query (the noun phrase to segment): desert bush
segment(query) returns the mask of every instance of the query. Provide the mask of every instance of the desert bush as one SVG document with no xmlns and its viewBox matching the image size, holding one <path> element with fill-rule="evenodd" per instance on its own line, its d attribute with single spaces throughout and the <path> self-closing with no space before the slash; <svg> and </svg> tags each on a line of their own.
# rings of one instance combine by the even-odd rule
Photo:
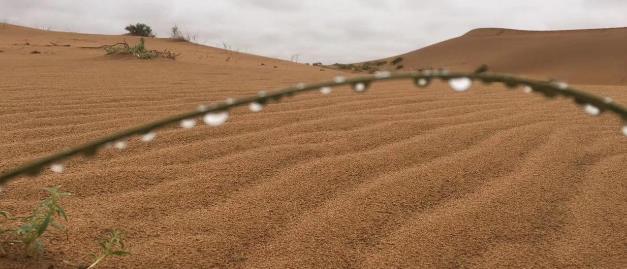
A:
<svg viewBox="0 0 627 269">
<path fill-rule="evenodd" d="M 104 51 L 105 49 L 107 55 L 132 55 L 139 59 L 151 59 L 159 57 L 171 59 L 174 59 L 179 55 L 169 50 L 158 51 L 156 50 L 150 50 L 146 49 L 145 44 L 145 40 L 142 38 L 140 38 L 139 43 L 133 46 L 128 45 L 128 43 L 124 42 L 108 46 L 104 46 Z"/>
<path fill-rule="evenodd" d="M 186 42 L 195 42 L 197 38 L 197 34 L 183 33 L 183 32 L 178 25 L 174 25 L 171 29 L 170 37 L 172 40 Z"/>
<path fill-rule="evenodd" d="M 132 24 L 125 27 L 125 31 L 126 29 L 130 35 L 146 37 L 154 37 L 151 27 L 145 24 L 141 23 L 137 23 L 134 25 Z"/>
<path fill-rule="evenodd" d="M 396 65 L 402 62 L 403 60 L 403 58 L 402 57 L 398 57 L 396 58 L 392 61 L 391 62 L 392 65 Z"/>
</svg>

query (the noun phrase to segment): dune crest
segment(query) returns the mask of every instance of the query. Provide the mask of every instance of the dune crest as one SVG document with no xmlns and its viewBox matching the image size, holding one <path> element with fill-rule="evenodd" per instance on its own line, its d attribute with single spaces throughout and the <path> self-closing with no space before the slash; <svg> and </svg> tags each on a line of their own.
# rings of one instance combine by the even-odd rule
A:
<svg viewBox="0 0 627 269">
<path fill-rule="evenodd" d="M 627 28 L 588 29 L 583 30 L 539 31 L 530 31 L 495 28 L 481 28 L 470 31 L 464 35 L 400 55 L 404 69 L 437 68 L 441 67 L 461 71 L 470 71 L 482 64 L 487 64 L 493 71 L 542 78 L 548 77 L 580 84 L 601 85 L 627 85 L 627 40 Z M 389 57 L 390 61 L 398 57 Z"/>
</svg>

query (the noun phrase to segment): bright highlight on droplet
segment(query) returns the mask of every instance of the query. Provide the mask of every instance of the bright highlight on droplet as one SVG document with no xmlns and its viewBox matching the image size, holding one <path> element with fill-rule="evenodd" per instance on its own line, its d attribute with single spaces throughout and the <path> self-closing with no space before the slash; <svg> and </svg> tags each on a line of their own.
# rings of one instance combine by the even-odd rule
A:
<svg viewBox="0 0 627 269">
<path fill-rule="evenodd" d="M 342 76 L 337 76 L 334 78 L 334 82 L 337 83 L 344 83 L 346 80 L 346 78 Z"/>
<path fill-rule="evenodd" d="M 197 111 L 202 112 L 206 111 L 208 108 L 208 106 L 204 105 L 200 105 L 197 107 Z"/>
<path fill-rule="evenodd" d="M 119 141 L 115 142 L 113 146 L 114 146 L 115 149 L 119 150 L 123 150 L 127 148 L 127 142 L 125 141 Z"/>
<path fill-rule="evenodd" d="M 51 171 L 57 173 L 62 173 L 64 170 L 64 165 L 62 164 L 55 163 L 50 166 Z"/>
<path fill-rule="evenodd" d="M 422 87 L 426 87 L 430 84 L 430 80 L 426 78 L 417 78 L 415 82 L 417 86 Z"/>
<path fill-rule="evenodd" d="M 367 90 L 368 86 L 367 84 L 362 82 L 358 82 L 353 85 L 353 90 L 356 92 L 363 92 Z"/>
<path fill-rule="evenodd" d="M 559 82 L 554 82 L 554 85 L 558 88 L 562 90 L 566 89 L 570 86 L 565 82 L 563 82 L 557 81 Z"/>
<path fill-rule="evenodd" d="M 320 90 L 320 92 L 324 95 L 328 95 L 332 92 L 332 88 L 330 87 L 322 87 Z"/>
<path fill-rule="evenodd" d="M 376 71 L 374 75 L 375 77 L 376 78 L 380 79 L 389 78 L 391 76 L 391 72 L 389 71 L 377 71 L 377 73 Z"/>
<path fill-rule="evenodd" d="M 229 116 L 229 112 L 227 111 L 222 111 L 220 112 L 216 112 L 208 113 L 204 115 L 203 120 L 207 125 L 215 127 L 219 126 L 223 124 L 227 121 Z"/>
<path fill-rule="evenodd" d="M 622 131 L 625 136 L 627 136 L 627 125 L 625 125 L 624 127 L 623 125 Z"/>
<path fill-rule="evenodd" d="M 141 140 L 143 142 L 150 142 L 154 140 L 156 136 L 156 132 L 152 131 L 147 133 L 146 133 L 142 135 Z"/>
<path fill-rule="evenodd" d="M 194 119 L 183 119 L 185 120 L 181 120 L 180 125 L 182 128 L 186 129 L 190 129 L 196 126 L 196 120 Z"/>
<path fill-rule="evenodd" d="M 528 86 L 524 86 L 523 88 L 523 92 L 527 93 L 528 94 L 532 93 L 533 92 L 533 88 L 532 87 L 527 85 Z"/>
<path fill-rule="evenodd" d="M 454 90 L 458 92 L 463 92 L 469 90 L 472 84 L 472 80 L 470 78 L 464 77 L 460 77 L 462 78 L 454 78 L 449 80 L 449 84 L 453 90 Z"/>
<path fill-rule="evenodd" d="M 253 112 L 259 112 L 263 110 L 263 105 L 257 102 L 253 102 L 249 104 L 249 110 Z"/>
<path fill-rule="evenodd" d="M 596 116 L 600 115 L 601 111 L 598 107 L 595 106 L 590 104 L 586 104 L 584 107 L 585 112 L 590 115 L 592 116 Z"/>
</svg>

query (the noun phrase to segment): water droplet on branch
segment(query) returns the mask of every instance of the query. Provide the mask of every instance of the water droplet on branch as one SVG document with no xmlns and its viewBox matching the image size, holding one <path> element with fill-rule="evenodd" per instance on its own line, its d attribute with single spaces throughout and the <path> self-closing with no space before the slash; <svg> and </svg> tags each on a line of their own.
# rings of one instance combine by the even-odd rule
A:
<svg viewBox="0 0 627 269">
<path fill-rule="evenodd" d="M 416 86 L 424 88 L 428 86 L 430 86 L 429 85 L 431 81 L 429 78 L 417 78 L 415 81 Z"/>
<path fill-rule="evenodd" d="M 367 83 L 363 82 L 358 82 L 354 84 L 353 85 L 353 90 L 356 92 L 360 93 L 364 92 L 368 89 L 369 85 Z"/>
<path fill-rule="evenodd" d="M 56 173 L 62 173 L 64 170 L 64 166 L 63 164 L 55 163 L 50 166 L 51 171 L 55 172 Z"/>
<path fill-rule="evenodd" d="M 118 141 L 114 143 L 113 147 L 118 150 L 122 150 L 126 149 L 128 145 L 126 141 Z"/>
<path fill-rule="evenodd" d="M 208 113 L 204 115 L 203 120 L 207 125 L 215 127 L 219 126 L 223 124 L 227 121 L 229 116 L 229 112 L 227 111 L 219 111 L 221 112 L 216 112 Z"/>
<path fill-rule="evenodd" d="M 249 110 L 253 112 L 259 112 L 263 110 L 263 105 L 261 103 L 257 102 L 253 102 L 249 104 Z"/>
<path fill-rule="evenodd" d="M 377 71 L 377 73 L 376 71 L 374 75 L 375 77 L 375 78 L 379 79 L 383 79 L 391 77 L 391 72 L 389 71 Z"/>
<path fill-rule="evenodd" d="M 320 92 L 324 95 L 328 95 L 332 92 L 332 88 L 330 87 L 322 87 L 320 90 Z"/>
<path fill-rule="evenodd" d="M 533 88 L 530 86 L 526 85 L 525 87 L 524 85 L 523 92 L 524 92 L 528 94 L 532 93 L 533 92 Z"/>
<path fill-rule="evenodd" d="M 627 136 L 627 125 L 625 125 L 624 127 L 623 125 L 622 131 L 625 136 Z"/>
<path fill-rule="evenodd" d="M 452 89 L 458 92 L 463 92 L 469 90 L 472 85 L 472 81 L 470 78 L 464 77 L 460 77 L 462 78 L 454 78 L 449 80 L 449 85 L 450 85 Z"/>
<path fill-rule="evenodd" d="M 154 140 L 156 136 L 156 132 L 152 131 L 147 133 L 146 133 L 142 135 L 141 140 L 143 142 L 150 142 Z"/>
<path fill-rule="evenodd" d="M 557 82 L 553 82 L 554 86 L 556 86 L 558 89 L 563 90 L 567 89 L 569 86 L 566 82 L 556 81 Z"/>
<path fill-rule="evenodd" d="M 340 83 L 344 83 L 346 80 L 346 78 L 342 76 L 337 76 L 334 78 L 334 82 L 339 84 Z"/>
<path fill-rule="evenodd" d="M 588 114 L 592 116 L 597 116 L 601 114 L 601 110 L 597 107 L 593 105 L 589 104 L 586 104 L 584 107 L 584 111 Z"/>
<path fill-rule="evenodd" d="M 194 119 L 185 119 L 180 122 L 180 126 L 185 129 L 190 129 L 195 127 L 196 125 L 196 120 Z"/>
</svg>

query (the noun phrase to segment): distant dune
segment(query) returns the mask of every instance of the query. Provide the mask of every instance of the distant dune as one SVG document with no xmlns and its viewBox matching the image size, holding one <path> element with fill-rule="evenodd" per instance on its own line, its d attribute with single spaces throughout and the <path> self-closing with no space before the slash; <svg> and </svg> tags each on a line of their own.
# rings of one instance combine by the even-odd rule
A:
<svg viewBox="0 0 627 269">
<path fill-rule="evenodd" d="M 0 258 L 0 268 L 78 268 L 77 264 L 87 264 L 98 249 L 98 238 L 110 227 L 126 231 L 130 257 L 106 259 L 99 268 L 623 268 L 627 259 L 625 217 L 627 210 L 627 140 L 620 132 L 621 121 L 612 116 L 589 117 L 569 100 L 546 101 L 543 97 L 476 83 L 469 92 L 456 93 L 440 81 L 418 91 L 410 81 L 375 83 L 367 93 L 357 94 L 347 87 L 334 89 L 330 96 L 314 93 L 296 96 L 253 113 L 244 108 L 231 110 L 229 122 L 217 128 L 198 123 L 194 129 L 173 128 L 159 131 L 155 140 L 148 144 L 132 138 L 126 151 L 104 150 L 93 159 L 81 158 L 67 162 L 64 174 L 47 171 L 37 178 L 24 178 L 1 187 L 0 208 L 25 217 L 43 196 L 42 187 L 58 185 L 74 194 L 63 200 L 69 219 L 66 233 L 56 231 L 46 235 L 47 251 L 39 260 L 19 256 L 23 248 L 6 244 L 9 255 Z M 134 44 L 138 37 L 51 32 L 0 24 L 0 172 L 23 162 L 145 122 L 196 109 L 198 105 L 305 82 L 317 82 L 351 74 L 247 54 L 233 54 L 221 49 L 158 38 L 145 39 L 149 49 L 169 49 L 181 54 L 175 61 L 107 57 L 102 49 L 82 49 L 125 41 Z M 444 66 L 454 69 L 471 69 L 481 63 L 489 63 L 494 71 L 518 72 L 588 83 L 622 82 L 619 73 L 624 70 L 624 29 L 533 34 L 506 30 L 482 30 L 406 55 L 407 68 Z M 583 86 L 586 90 L 627 103 L 627 86 Z"/>
<path fill-rule="evenodd" d="M 445 41 L 401 55 L 404 59 L 402 63 L 405 70 L 418 68 L 443 67 L 453 70 L 464 71 L 470 71 L 482 64 L 487 64 L 492 71 L 518 74 L 542 78 L 548 77 L 583 84 L 596 84 L 623 85 L 627 84 L 627 28 L 595 29 L 587 30 L 545 31 L 528 31 L 492 28 L 484 28 L 471 31 L 462 36 Z M 387 60 L 396 58 L 392 57 Z"/>
</svg>

